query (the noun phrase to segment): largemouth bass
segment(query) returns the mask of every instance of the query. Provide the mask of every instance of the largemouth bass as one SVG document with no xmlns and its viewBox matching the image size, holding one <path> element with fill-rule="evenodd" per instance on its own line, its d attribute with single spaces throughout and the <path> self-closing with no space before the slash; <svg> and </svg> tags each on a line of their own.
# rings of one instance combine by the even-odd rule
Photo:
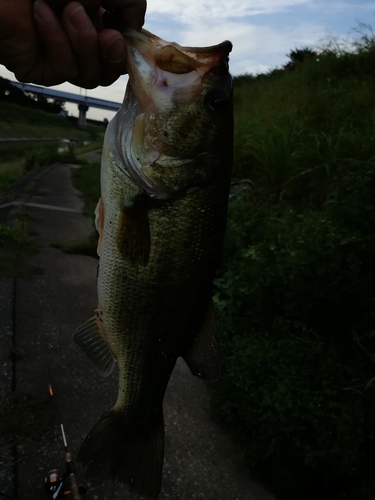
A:
<svg viewBox="0 0 375 500">
<path fill-rule="evenodd" d="M 101 196 L 96 211 L 96 223 L 99 234 L 98 308 L 93 316 L 76 331 L 74 338 L 103 376 L 109 375 L 117 362 L 119 373 L 118 399 L 111 411 L 103 415 L 82 444 L 78 458 L 87 468 L 88 477 L 100 480 L 110 477 L 129 484 L 132 489 L 147 497 L 156 498 L 160 493 L 164 448 L 163 397 L 178 356 L 183 357 L 195 376 L 214 381 L 219 377 L 220 363 L 211 291 L 224 237 L 231 171 L 233 134 L 232 83 L 228 68 L 228 55 L 232 47 L 229 41 L 207 48 L 183 47 L 163 40 L 148 32 L 126 31 L 124 35 L 127 43 L 129 80 L 123 105 L 108 127 L 105 137 L 101 170 Z"/>
</svg>

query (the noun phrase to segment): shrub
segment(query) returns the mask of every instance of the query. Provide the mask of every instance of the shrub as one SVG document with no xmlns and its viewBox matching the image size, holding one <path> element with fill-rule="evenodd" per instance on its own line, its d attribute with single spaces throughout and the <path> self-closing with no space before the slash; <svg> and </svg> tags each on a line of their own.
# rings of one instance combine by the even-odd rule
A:
<svg viewBox="0 0 375 500">
<path fill-rule="evenodd" d="M 235 102 L 235 176 L 251 179 L 245 195 L 231 197 L 223 265 L 215 284 L 215 302 L 218 313 L 223 357 L 223 375 L 215 390 L 215 407 L 218 418 L 236 433 L 242 444 L 251 471 L 258 473 L 286 498 L 375 499 L 375 485 L 368 486 L 372 473 L 369 466 L 375 458 L 374 436 L 375 432 L 375 324 L 374 320 L 375 246 L 375 182 L 373 66 L 366 62 L 375 46 L 367 41 L 367 48 L 350 54 L 326 50 L 316 58 L 308 58 L 292 72 L 287 70 L 268 79 L 242 79 Z"/>
<path fill-rule="evenodd" d="M 29 152 L 26 156 L 24 160 L 25 170 L 27 171 L 37 167 L 44 166 L 56 162 L 75 162 L 76 160 L 74 151 L 74 147 L 70 147 L 68 150 L 61 153 L 58 152 L 56 146 L 50 147 L 47 146 L 43 147 L 35 148 Z"/>
<path fill-rule="evenodd" d="M 224 422 L 238 430 L 246 445 L 246 455 L 257 468 L 281 490 L 298 489 L 310 479 L 316 484 L 316 475 L 320 477 L 320 485 L 325 484 L 329 477 L 352 476 L 360 471 L 366 442 L 374 433 L 373 389 L 368 384 L 375 371 L 373 328 L 375 267 L 373 263 L 375 252 L 375 165 L 361 165 L 362 175 L 358 175 L 358 163 L 346 164 L 346 170 L 326 194 L 329 202 L 319 209 L 296 209 L 292 200 L 279 202 L 275 197 L 257 205 L 253 202 L 254 192 L 249 192 L 242 200 L 231 203 L 225 263 L 227 268 L 216 282 L 215 302 L 219 312 L 224 358 L 223 376 L 217 390 L 217 399 Z"/>
</svg>

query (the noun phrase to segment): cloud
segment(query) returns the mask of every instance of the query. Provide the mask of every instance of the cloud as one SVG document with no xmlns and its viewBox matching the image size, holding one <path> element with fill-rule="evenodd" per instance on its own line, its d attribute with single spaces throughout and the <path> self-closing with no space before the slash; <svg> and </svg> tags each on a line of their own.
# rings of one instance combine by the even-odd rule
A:
<svg viewBox="0 0 375 500">
<path fill-rule="evenodd" d="M 266 25 L 256 25 L 248 22 L 223 19 L 219 20 L 202 20 L 181 30 L 169 29 L 169 39 L 187 46 L 207 46 L 217 44 L 228 38 L 233 44 L 233 50 L 230 56 L 230 67 L 233 75 L 247 72 L 256 73 L 265 71 L 285 63 L 287 59 L 286 54 L 296 47 L 316 45 L 326 34 L 322 26 L 308 23 L 285 25 L 280 28 L 272 28 Z"/>
<path fill-rule="evenodd" d="M 367 0 L 360 2 L 358 0 L 350 1 L 345 1 L 339 0 L 327 2 L 327 0 L 315 0 L 308 6 L 315 10 L 324 10 L 324 12 L 336 13 L 337 14 L 347 13 L 351 14 L 353 12 L 357 14 L 361 14 L 370 11 L 375 12 L 374 4 L 372 0 Z"/>
<path fill-rule="evenodd" d="M 175 0 L 171 3 L 164 0 L 154 0 L 148 4 L 147 16 L 152 19 L 153 15 L 167 15 L 179 20 L 181 22 L 190 23 L 203 18 L 219 19 L 228 18 L 241 18 L 261 14 L 266 14 L 280 11 L 290 7 L 309 3 L 311 0 Z"/>
</svg>

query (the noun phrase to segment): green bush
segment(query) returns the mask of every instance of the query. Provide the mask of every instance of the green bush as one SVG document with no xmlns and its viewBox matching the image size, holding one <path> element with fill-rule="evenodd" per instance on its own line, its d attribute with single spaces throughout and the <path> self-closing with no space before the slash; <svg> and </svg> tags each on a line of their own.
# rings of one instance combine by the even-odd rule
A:
<svg viewBox="0 0 375 500">
<path fill-rule="evenodd" d="M 220 383 L 216 386 L 214 402 L 218 418 L 237 434 L 252 472 L 257 473 L 285 498 L 375 499 L 375 485 L 365 487 L 373 475 L 368 465 L 375 460 L 375 321 L 375 175 L 373 67 L 368 63 L 375 44 L 369 42 L 365 51 L 362 44 L 354 55 L 327 50 L 316 59 L 306 59 L 292 71 L 286 69 L 268 78 L 242 79 L 235 102 L 235 176 L 252 180 L 243 198 L 234 197 L 230 203 L 224 261 L 215 284 L 215 302 L 218 313 L 223 357 L 223 370 Z"/>
<path fill-rule="evenodd" d="M 81 191 L 85 204 L 85 211 L 88 216 L 94 217 L 94 211 L 100 197 L 100 163 L 93 163 L 83 162 L 81 168 L 76 171 L 75 180 L 77 188 Z"/>
<path fill-rule="evenodd" d="M 272 198 L 255 206 L 253 200 L 254 192 L 249 192 L 241 201 L 231 202 L 225 264 L 227 268 L 216 282 L 215 302 L 219 312 L 224 360 L 222 379 L 217 388 L 217 401 L 221 418 L 239 432 L 239 437 L 246 442 L 246 454 L 252 464 L 280 490 L 298 490 L 310 480 L 317 484 L 317 475 L 321 485 L 327 483 L 329 477 L 354 476 L 360 472 L 366 444 L 375 431 L 374 392 L 368 385 L 375 372 L 374 312 L 375 254 L 375 166 L 369 163 L 358 176 L 358 164 L 346 164 L 347 170 L 334 186 L 329 203 L 317 210 L 297 210 L 291 201 L 280 202 Z"/>
<path fill-rule="evenodd" d="M 50 147 L 46 146 L 32 149 L 26 156 L 24 160 L 25 170 L 27 171 L 32 169 L 50 164 L 56 162 L 75 162 L 76 160 L 74 149 L 74 147 L 67 148 L 69 149 L 60 154 L 55 146 Z"/>
</svg>

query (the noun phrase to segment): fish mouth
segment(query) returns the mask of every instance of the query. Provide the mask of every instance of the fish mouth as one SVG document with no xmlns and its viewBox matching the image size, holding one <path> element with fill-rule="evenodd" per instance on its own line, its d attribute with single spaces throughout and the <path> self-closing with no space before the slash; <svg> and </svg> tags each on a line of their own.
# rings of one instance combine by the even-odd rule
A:
<svg viewBox="0 0 375 500">
<path fill-rule="evenodd" d="M 182 46 L 174 42 L 169 42 L 144 29 L 141 33 L 134 31 L 126 31 L 124 34 L 125 38 L 132 39 L 140 52 L 143 52 L 140 43 L 145 42 L 144 37 L 153 44 L 155 64 L 162 70 L 177 74 L 185 74 L 197 69 L 201 69 L 205 67 L 206 69 L 218 66 L 223 63 L 228 63 L 228 56 L 232 49 L 232 43 L 228 40 L 216 45 L 205 47 L 198 47 Z"/>
<path fill-rule="evenodd" d="M 201 98 L 203 82 L 206 74 L 212 72 L 228 74 L 228 56 L 232 49 L 232 43 L 227 41 L 208 47 L 185 47 L 173 42 L 168 42 L 146 30 L 141 33 L 133 30 L 126 30 L 122 32 L 126 41 L 127 65 L 129 80 L 123 107 L 121 111 L 124 115 L 123 126 L 118 128 L 118 150 L 124 162 L 128 174 L 137 184 L 151 195 L 164 199 L 183 188 L 180 182 L 170 187 L 164 184 L 159 176 L 157 184 L 149 175 L 150 167 L 155 165 L 159 168 L 167 167 L 176 169 L 194 164 L 197 157 L 206 152 L 192 148 L 188 151 L 181 151 L 181 145 L 168 140 L 168 132 L 160 133 L 160 115 L 170 112 L 170 116 L 178 106 L 188 106 Z M 231 88 L 225 95 L 229 98 Z"/>
</svg>

